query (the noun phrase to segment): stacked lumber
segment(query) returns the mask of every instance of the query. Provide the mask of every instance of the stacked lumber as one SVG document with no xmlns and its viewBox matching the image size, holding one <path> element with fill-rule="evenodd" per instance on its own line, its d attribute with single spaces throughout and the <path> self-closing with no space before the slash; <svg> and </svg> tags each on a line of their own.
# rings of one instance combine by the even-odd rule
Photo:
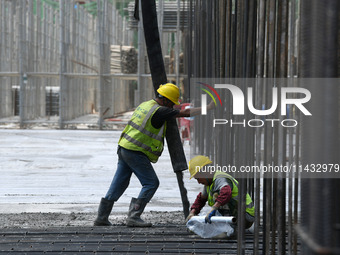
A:
<svg viewBox="0 0 340 255">
<path fill-rule="evenodd" d="M 111 45 L 110 49 L 111 53 L 111 73 L 121 73 L 121 49 L 120 51 L 121 46 L 119 45 Z"/>
<path fill-rule="evenodd" d="M 126 74 L 137 73 L 137 62 L 138 54 L 135 48 L 131 46 L 111 45 L 110 49 L 111 53 L 111 73 L 124 73 Z"/>
</svg>

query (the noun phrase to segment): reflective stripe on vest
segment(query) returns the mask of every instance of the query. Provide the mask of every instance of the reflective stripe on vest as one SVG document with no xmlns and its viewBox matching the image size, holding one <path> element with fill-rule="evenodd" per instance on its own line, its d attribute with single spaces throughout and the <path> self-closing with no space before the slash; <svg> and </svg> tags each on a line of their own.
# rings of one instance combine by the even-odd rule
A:
<svg viewBox="0 0 340 255">
<path fill-rule="evenodd" d="M 123 132 L 119 141 L 119 145 L 127 149 L 144 152 L 151 162 L 157 162 L 158 158 L 162 154 L 163 148 L 166 125 L 166 123 L 159 129 L 153 127 L 151 123 L 151 118 L 156 111 L 160 107 L 155 100 L 149 100 L 149 101 L 142 103 L 135 111 L 131 119 L 128 123 Z"/>
<path fill-rule="evenodd" d="M 161 152 L 156 151 L 152 151 L 152 148 L 146 145 L 131 137 L 125 133 L 123 133 L 122 136 L 123 137 L 128 140 L 128 141 L 133 143 L 142 148 L 159 157 L 161 154 Z"/>
<path fill-rule="evenodd" d="M 139 126 L 139 125 L 130 120 L 128 123 L 128 124 L 142 133 L 148 136 L 161 142 L 163 142 L 163 135 L 162 137 L 164 130 L 164 125 L 161 127 L 157 135 L 145 129 L 145 124 L 146 126 L 147 121 L 151 116 L 151 114 L 160 106 L 158 105 L 154 105 L 145 117 L 143 121 L 142 125 Z"/>
<path fill-rule="evenodd" d="M 238 181 L 230 175 L 226 173 L 222 172 L 216 172 L 214 175 L 213 179 L 213 183 L 209 186 L 207 186 L 208 200 L 208 202 L 209 206 L 213 206 L 215 204 L 215 200 L 213 192 L 212 192 L 214 187 L 214 183 L 216 179 L 222 177 L 228 179 L 233 183 L 232 192 L 232 197 L 231 199 L 236 201 L 237 203 L 239 199 L 238 194 Z M 255 214 L 254 208 L 254 204 L 251 198 L 247 192 L 246 197 L 246 212 L 252 216 L 256 215 Z"/>
</svg>

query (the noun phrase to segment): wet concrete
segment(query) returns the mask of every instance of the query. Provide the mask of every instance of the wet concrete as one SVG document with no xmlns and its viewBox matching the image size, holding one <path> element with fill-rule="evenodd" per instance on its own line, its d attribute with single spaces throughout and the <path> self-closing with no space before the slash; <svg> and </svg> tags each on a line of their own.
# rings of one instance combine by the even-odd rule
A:
<svg viewBox="0 0 340 255">
<path fill-rule="evenodd" d="M 116 148 L 121 131 L 39 130 L 0 130 L 0 160 L 1 164 L 0 193 L 0 213 L 43 212 L 64 213 L 95 212 L 101 197 L 104 196 L 110 184 L 116 169 L 117 161 Z M 169 154 L 166 147 L 163 154 L 154 166 L 156 172 L 160 180 L 160 187 L 145 211 L 173 211 L 182 210 L 182 206 L 176 176 L 172 169 Z M 137 178 L 133 176 L 128 189 L 115 205 L 116 211 L 125 211 L 132 197 L 138 196 L 141 186 Z M 193 180 L 189 180 L 189 173 L 185 170 L 184 175 L 185 185 L 188 190 L 189 200 L 191 204 L 202 187 Z M 185 145 L 185 151 L 189 155 L 189 146 Z"/>
</svg>

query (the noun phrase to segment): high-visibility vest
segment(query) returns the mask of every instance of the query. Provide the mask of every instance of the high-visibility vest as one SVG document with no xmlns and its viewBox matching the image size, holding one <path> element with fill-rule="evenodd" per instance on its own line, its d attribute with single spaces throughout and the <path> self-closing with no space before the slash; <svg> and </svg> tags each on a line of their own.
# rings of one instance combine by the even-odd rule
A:
<svg viewBox="0 0 340 255">
<path fill-rule="evenodd" d="M 211 185 L 206 187 L 208 195 L 208 202 L 209 206 L 213 206 L 215 203 L 215 198 L 216 200 L 218 194 L 217 193 L 213 194 L 214 187 L 216 179 L 221 177 L 226 178 L 231 181 L 233 185 L 232 190 L 232 196 L 231 200 L 227 203 L 232 215 L 236 216 L 237 214 L 237 206 L 239 198 L 238 195 L 238 181 L 230 175 L 226 173 L 217 171 L 214 175 L 212 184 Z M 249 194 L 247 192 L 246 197 L 246 212 L 250 215 L 254 217 L 255 215 L 254 205 L 251 198 Z"/>
<path fill-rule="evenodd" d="M 158 158 L 162 153 L 164 145 L 164 139 L 166 128 L 166 121 L 161 128 L 154 128 L 151 123 L 151 119 L 153 115 L 160 106 L 155 100 L 149 100 L 139 105 L 133 114 L 130 120 L 127 125 L 123 131 L 118 144 L 122 147 L 131 150 L 136 151 L 140 151 L 147 155 L 150 161 L 154 163 L 157 162 Z"/>
</svg>

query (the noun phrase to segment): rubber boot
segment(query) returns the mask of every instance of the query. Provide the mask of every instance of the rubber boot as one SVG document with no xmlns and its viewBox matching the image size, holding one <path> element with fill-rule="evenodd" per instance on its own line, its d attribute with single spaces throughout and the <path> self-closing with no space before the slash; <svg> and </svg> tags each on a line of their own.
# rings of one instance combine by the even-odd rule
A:
<svg viewBox="0 0 340 255">
<path fill-rule="evenodd" d="M 95 221 L 94 222 L 94 226 L 111 226 L 113 225 L 109 222 L 108 218 L 111 212 L 114 202 L 115 201 L 111 201 L 104 198 L 102 198 L 98 209 L 98 215 Z"/>
<path fill-rule="evenodd" d="M 132 198 L 131 201 L 129 209 L 128 217 L 126 221 L 126 225 L 129 227 L 151 227 L 152 225 L 151 223 L 147 223 L 143 221 L 140 217 L 144 210 L 147 203 L 144 200 L 140 199 Z"/>
</svg>

